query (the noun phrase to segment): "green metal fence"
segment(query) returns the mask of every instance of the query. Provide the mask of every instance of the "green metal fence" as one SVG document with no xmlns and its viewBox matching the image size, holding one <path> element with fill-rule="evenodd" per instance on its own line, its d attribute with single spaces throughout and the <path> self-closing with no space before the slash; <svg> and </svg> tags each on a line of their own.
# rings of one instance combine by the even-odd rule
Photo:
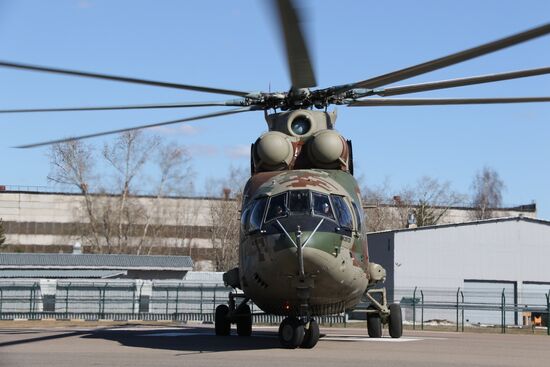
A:
<svg viewBox="0 0 550 367">
<path fill-rule="evenodd" d="M 431 298 L 424 296 L 424 290 L 415 287 L 411 292 L 411 297 L 403 297 L 400 303 L 404 312 L 410 311 L 413 329 L 419 328 L 423 330 L 427 322 L 434 321 L 426 319 L 425 313 L 429 311 L 449 315 L 452 311 L 455 315 L 454 322 L 456 332 L 464 331 L 466 325 L 472 326 L 499 327 L 502 334 L 506 332 L 508 327 L 527 327 L 546 326 L 547 335 L 550 335 L 550 330 L 548 326 L 550 311 L 550 288 L 546 294 L 538 294 L 538 302 L 530 304 L 520 303 L 507 297 L 507 290 L 503 288 L 500 294 L 500 302 L 490 301 L 485 301 L 478 295 L 470 295 L 470 300 L 463 288 L 457 288 L 453 301 L 449 296 L 441 296 L 441 289 Z M 469 312 L 482 313 L 500 317 L 500 322 L 496 324 L 484 325 L 480 323 L 472 323 L 464 316 Z M 535 318 L 540 320 L 540 326 L 534 323 Z M 528 325 L 523 325 L 526 320 Z"/>
</svg>

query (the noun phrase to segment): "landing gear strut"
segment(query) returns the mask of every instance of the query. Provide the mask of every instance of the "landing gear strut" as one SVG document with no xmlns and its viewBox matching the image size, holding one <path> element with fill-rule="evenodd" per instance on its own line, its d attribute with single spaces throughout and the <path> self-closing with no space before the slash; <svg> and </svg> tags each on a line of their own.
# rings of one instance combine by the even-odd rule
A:
<svg viewBox="0 0 550 367">
<path fill-rule="evenodd" d="M 386 324 L 388 325 L 389 333 L 392 338 L 400 338 L 402 335 L 402 314 L 400 304 L 393 304 L 387 305 L 386 290 L 384 287 L 379 289 L 371 289 L 367 291 L 365 295 L 372 305 L 367 310 L 367 326 L 369 338 L 378 338 L 382 337 L 382 326 Z"/>
<path fill-rule="evenodd" d="M 233 293 L 229 293 L 229 305 L 222 304 L 216 307 L 215 318 L 215 332 L 217 336 L 230 336 L 231 324 L 235 323 L 237 327 L 237 334 L 240 336 L 250 336 L 252 333 L 252 315 L 251 310 L 248 304 L 249 298 L 239 294 Z M 237 305 L 235 299 L 238 298 L 242 298 L 241 302 Z"/>
<path fill-rule="evenodd" d="M 299 347 L 309 349 L 314 347 L 317 343 L 320 337 L 319 326 L 316 320 L 310 319 L 306 322 L 295 317 L 287 317 L 281 322 L 279 329 L 279 338 L 281 345 L 287 348 L 294 349 Z"/>
</svg>

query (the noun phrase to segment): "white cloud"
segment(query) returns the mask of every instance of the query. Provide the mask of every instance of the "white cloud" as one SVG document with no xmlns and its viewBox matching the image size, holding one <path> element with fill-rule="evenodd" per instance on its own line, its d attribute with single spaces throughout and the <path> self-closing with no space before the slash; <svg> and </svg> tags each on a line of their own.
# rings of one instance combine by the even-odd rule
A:
<svg viewBox="0 0 550 367">
<path fill-rule="evenodd" d="M 250 156 L 250 146 L 248 145 L 244 145 L 240 144 L 242 145 L 231 146 L 233 147 L 227 147 L 225 150 L 228 155 L 233 158 L 249 158 Z"/>
<path fill-rule="evenodd" d="M 185 124 L 180 124 L 182 125 L 172 126 L 160 126 L 152 128 L 152 130 L 164 135 L 193 135 L 198 133 L 199 129 L 191 125 Z"/>
</svg>

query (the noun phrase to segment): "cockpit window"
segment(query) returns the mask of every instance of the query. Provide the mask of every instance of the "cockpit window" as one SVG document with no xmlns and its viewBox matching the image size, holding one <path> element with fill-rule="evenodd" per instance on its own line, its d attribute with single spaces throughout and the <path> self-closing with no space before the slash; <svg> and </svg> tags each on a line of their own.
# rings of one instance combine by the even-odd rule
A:
<svg viewBox="0 0 550 367">
<path fill-rule="evenodd" d="M 353 225 L 353 221 L 351 212 L 343 197 L 342 196 L 332 195 L 332 199 L 337 217 L 341 227 L 345 228 L 352 229 Z"/>
<path fill-rule="evenodd" d="M 289 200 L 289 208 L 291 212 L 309 212 L 310 208 L 310 202 L 309 197 L 310 195 L 308 190 L 298 190 L 296 191 L 290 191 L 289 194 L 290 195 Z"/>
<path fill-rule="evenodd" d="M 284 193 L 271 197 L 268 210 L 265 221 L 267 222 L 274 219 L 286 216 L 287 214 L 287 208 L 286 203 L 287 193 Z"/>
<path fill-rule="evenodd" d="M 264 213 L 268 198 L 264 197 L 255 201 L 250 211 L 250 217 L 249 226 L 248 230 L 251 231 L 260 230 Z"/>
<path fill-rule="evenodd" d="M 313 192 L 313 202 L 314 214 L 324 216 L 329 218 L 334 219 L 334 216 L 328 195 Z"/>
<path fill-rule="evenodd" d="M 248 224 L 251 208 L 251 206 L 247 206 L 242 212 L 241 217 L 241 230 L 243 231 L 248 230 Z"/>
</svg>

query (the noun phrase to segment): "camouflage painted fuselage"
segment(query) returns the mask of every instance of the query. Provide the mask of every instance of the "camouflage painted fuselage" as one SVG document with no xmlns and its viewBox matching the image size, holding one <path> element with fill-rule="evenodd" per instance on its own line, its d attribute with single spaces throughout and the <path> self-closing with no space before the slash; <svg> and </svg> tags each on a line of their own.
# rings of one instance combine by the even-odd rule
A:
<svg viewBox="0 0 550 367">
<path fill-rule="evenodd" d="M 368 285 L 368 254 L 366 236 L 362 222 L 361 200 L 356 180 L 347 172 L 339 170 L 308 169 L 258 173 L 251 177 L 244 190 L 240 251 L 240 282 L 244 293 L 266 313 L 281 315 L 299 315 L 301 305 L 306 295 L 310 316 L 331 314 L 354 308 L 360 300 Z M 331 218 L 317 214 L 313 208 L 299 213 L 293 213 L 290 192 L 310 192 L 310 198 L 326 196 L 331 197 L 332 209 L 336 212 L 336 196 L 340 203 L 344 200 L 352 214 L 353 225 L 344 227 L 336 214 Z M 269 220 L 272 216 L 271 199 L 286 192 L 291 207 L 285 215 Z M 254 208 L 262 200 L 266 201 L 259 227 L 249 228 L 248 224 Z M 303 263 L 302 274 L 300 268 L 298 245 L 302 248 Z M 298 225 L 302 235 L 297 239 Z"/>
</svg>

